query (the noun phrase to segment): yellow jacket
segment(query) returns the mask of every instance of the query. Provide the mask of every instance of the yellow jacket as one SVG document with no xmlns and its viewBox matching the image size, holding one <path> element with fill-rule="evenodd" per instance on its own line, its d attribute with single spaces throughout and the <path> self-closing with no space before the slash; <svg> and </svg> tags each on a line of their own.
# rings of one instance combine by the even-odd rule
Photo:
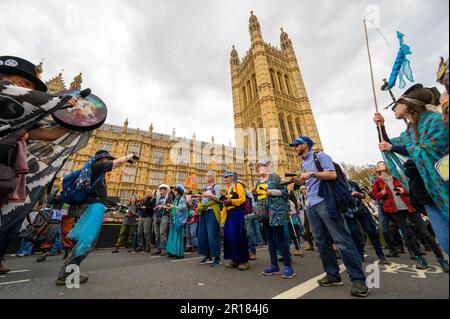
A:
<svg viewBox="0 0 450 319">
<path fill-rule="evenodd" d="M 232 206 L 224 207 L 226 206 L 223 207 L 221 217 L 221 225 L 224 225 L 226 221 L 227 216 L 227 212 L 236 208 L 244 204 L 246 199 L 246 195 L 244 186 L 241 183 L 237 183 L 227 189 L 227 192 L 225 196 L 230 199 L 231 199 Z M 232 191 L 238 195 L 238 199 L 232 199 Z"/>
</svg>

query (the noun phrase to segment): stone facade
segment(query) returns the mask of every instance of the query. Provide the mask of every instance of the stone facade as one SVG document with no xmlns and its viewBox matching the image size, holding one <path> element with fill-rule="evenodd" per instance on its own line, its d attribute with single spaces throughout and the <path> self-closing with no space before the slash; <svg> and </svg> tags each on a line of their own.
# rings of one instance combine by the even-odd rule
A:
<svg viewBox="0 0 450 319">
<path fill-rule="evenodd" d="M 154 190 L 162 183 L 173 185 L 179 183 L 184 184 L 187 177 L 196 175 L 197 181 L 196 190 L 200 190 L 206 183 L 205 176 L 209 169 L 215 170 L 218 176 L 222 176 L 225 170 L 237 171 L 239 179 L 251 187 L 256 178 L 254 168 L 255 161 L 260 158 L 272 160 L 278 173 L 299 171 L 300 162 L 288 145 L 290 141 L 301 135 L 308 135 L 317 142 L 317 150 L 322 147 L 295 53 L 288 35 L 282 29 L 281 36 L 281 50 L 263 42 L 260 23 L 252 12 L 249 24 L 251 49 L 241 61 L 233 45 L 230 62 L 231 68 L 233 103 L 237 147 L 214 144 L 214 136 L 209 143 L 197 141 L 194 133 L 192 139 L 182 139 L 176 136 L 175 128 L 171 135 L 154 133 L 152 124 L 147 130 L 131 129 L 127 120 L 120 126 L 106 124 L 94 132 L 87 146 L 79 152 L 70 157 L 58 175 L 54 186 L 60 188 L 63 175 L 80 168 L 100 149 L 108 150 L 116 158 L 132 152 L 139 153 L 140 161 L 133 165 L 127 165 L 121 170 L 116 170 L 107 175 L 109 196 L 118 197 L 124 203 L 132 196 L 140 197 Z M 61 73 L 47 83 L 51 92 L 58 92 L 66 89 Z M 81 73 L 72 82 L 70 89 L 80 89 L 82 82 Z M 218 177 L 218 184 L 222 190 L 225 186 L 222 177 Z M 270 129 L 275 129 L 276 135 L 271 135 Z M 261 150 L 271 155 L 270 159 Z"/>
<path fill-rule="evenodd" d="M 317 143 L 316 150 L 322 150 L 322 146 L 302 77 L 294 48 L 288 34 L 281 29 L 280 41 L 281 49 L 274 47 L 263 40 L 260 23 L 252 11 L 249 23 L 249 28 L 251 47 L 241 61 L 234 45 L 230 59 L 236 140 L 236 146 L 245 148 L 249 154 L 249 162 L 259 159 L 271 160 L 279 174 L 287 172 L 297 171 L 300 164 L 298 158 L 287 144 L 299 136 L 306 135 L 310 137 Z"/>
</svg>

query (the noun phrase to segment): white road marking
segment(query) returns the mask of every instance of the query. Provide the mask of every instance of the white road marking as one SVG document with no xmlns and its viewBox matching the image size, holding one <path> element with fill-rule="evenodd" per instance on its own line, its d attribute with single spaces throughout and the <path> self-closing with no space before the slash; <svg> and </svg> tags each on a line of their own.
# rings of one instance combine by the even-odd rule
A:
<svg viewBox="0 0 450 319">
<path fill-rule="evenodd" d="M 176 260 L 171 261 L 172 263 L 191 260 L 201 259 L 205 257 L 200 256 L 202 257 L 195 257 L 182 259 Z"/>
<path fill-rule="evenodd" d="M 8 276 L 0 276 L 0 278 L 6 278 Z"/>
<path fill-rule="evenodd" d="M 272 298 L 273 299 L 298 299 L 315 289 L 319 287 L 319 284 L 316 282 L 327 274 L 325 273 L 322 274 L 311 279 L 297 286 L 278 295 Z M 340 273 L 344 272 L 346 269 L 345 267 L 342 263 L 340 266 Z"/>
<path fill-rule="evenodd" d="M 29 272 L 32 270 L 15 270 L 17 271 L 12 271 L 8 272 L 8 274 L 19 273 Z"/>
<path fill-rule="evenodd" d="M 0 285 L 6 285 L 20 283 L 29 282 L 30 280 L 31 279 L 27 279 L 23 280 L 8 282 L 1 282 Z"/>
</svg>

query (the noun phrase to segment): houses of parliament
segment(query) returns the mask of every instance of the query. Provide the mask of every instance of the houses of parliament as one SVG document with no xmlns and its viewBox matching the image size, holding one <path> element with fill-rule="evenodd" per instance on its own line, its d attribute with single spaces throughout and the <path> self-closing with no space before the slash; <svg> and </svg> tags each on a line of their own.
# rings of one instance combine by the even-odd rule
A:
<svg viewBox="0 0 450 319">
<path fill-rule="evenodd" d="M 253 186 L 256 179 L 255 164 L 258 159 L 268 159 L 275 163 L 276 172 L 280 174 L 299 171 L 300 161 L 287 143 L 302 135 L 310 136 L 317 144 L 316 149 L 321 150 L 322 146 L 296 56 L 291 40 L 286 32 L 281 28 L 280 49 L 264 41 L 258 19 L 252 12 L 249 20 L 250 48 L 241 60 L 234 45 L 231 52 L 230 63 L 235 131 L 236 147 L 215 144 L 213 136 L 210 142 L 197 141 L 195 132 L 190 140 L 177 137 L 175 128 L 171 135 L 160 134 L 153 131 L 153 124 L 146 130 L 130 128 L 127 120 L 120 126 L 106 124 L 94 131 L 86 147 L 70 157 L 59 173 L 55 181 L 55 187 L 60 187 L 63 175 L 82 167 L 99 149 L 107 150 L 115 157 L 134 152 L 140 156 L 140 161 L 132 165 L 127 165 L 121 170 L 116 170 L 107 175 L 109 196 L 117 198 L 124 204 L 132 196 L 141 197 L 156 189 L 162 183 L 172 185 L 180 183 L 195 191 L 200 190 L 206 183 L 206 174 L 208 170 L 215 170 L 218 176 L 217 183 L 221 189 L 225 188 L 222 176 L 225 170 L 235 171 L 247 186 Z M 61 73 L 47 82 L 49 92 L 59 92 L 67 89 Z M 80 89 L 82 84 L 81 73 L 71 82 L 70 89 Z M 188 146 L 175 153 L 177 160 L 174 161 L 174 148 L 177 144 Z M 212 160 L 204 161 L 205 149 Z"/>
</svg>

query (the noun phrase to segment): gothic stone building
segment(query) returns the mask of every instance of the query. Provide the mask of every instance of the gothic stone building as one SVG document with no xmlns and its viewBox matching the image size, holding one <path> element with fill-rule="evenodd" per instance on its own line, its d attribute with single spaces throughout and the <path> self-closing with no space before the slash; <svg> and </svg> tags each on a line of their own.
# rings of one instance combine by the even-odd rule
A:
<svg viewBox="0 0 450 319">
<path fill-rule="evenodd" d="M 322 149 L 321 143 L 307 95 L 294 49 L 288 35 L 282 29 L 281 36 L 281 50 L 263 41 L 259 20 L 252 12 L 249 23 L 251 47 L 244 58 L 240 60 L 234 46 L 230 58 L 236 143 L 237 147 L 214 144 L 214 136 L 209 143 L 196 141 L 195 132 L 192 139 L 183 139 L 176 137 L 175 128 L 170 136 L 153 132 L 153 124 L 146 130 L 128 128 L 128 119 L 120 126 L 106 124 L 94 132 L 87 146 L 79 152 L 70 157 L 58 175 L 55 186 L 60 188 L 62 177 L 67 173 L 78 169 L 100 149 L 107 150 L 117 157 L 133 152 L 139 154 L 141 160 L 133 165 L 126 165 L 123 170 L 116 170 L 107 175 L 109 196 L 118 197 L 124 203 L 132 196 L 140 197 L 155 189 L 162 183 L 173 185 L 177 183 L 185 184 L 187 177 L 197 175 L 197 190 L 204 186 L 206 173 L 209 169 L 216 170 L 219 177 L 226 170 L 236 171 L 243 182 L 251 186 L 256 178 L 253 164 L 260 158 L 269 159 L 275 164 L 276 171 L 280 174 L 298 171 L 300 164 L 292 149 L 287 144 L 300 135 L 308 135 L 317 142 L 317 149 Z M 50 91 L 56 92 L 66 89 L 62 74 L 47 82 Z M 70 88 L 80 89 L 82 80 L 80 75 L 73 80 Z M 221 176 L 218 183 L 222 190 L 225 186 Z M 175 145 L 183 145 L 182 149 L 174 152 Z M 211 155 L 210 160 L 205 161 L 205 154 Z"/>
</svg>

